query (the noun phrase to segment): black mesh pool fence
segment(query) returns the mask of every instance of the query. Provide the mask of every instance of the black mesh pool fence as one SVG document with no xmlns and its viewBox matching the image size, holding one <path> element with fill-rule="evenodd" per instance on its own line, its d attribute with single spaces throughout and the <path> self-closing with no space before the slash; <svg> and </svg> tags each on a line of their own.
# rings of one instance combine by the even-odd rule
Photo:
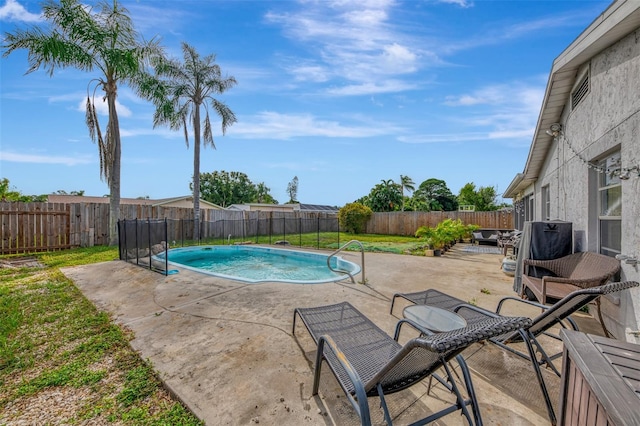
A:
<svg viewBox="0 0 640 426">
<path fill-rule="evenodd" d="M 168 267 L 168 248 L 207 244 L 257 244 L 325 248 L 338 248 L 340 244 L 340 228 L 337 218 L 319 218 L 279 217 L 274 218 L 204 221 L 200 222 L 199 240 L 195 238 L 194 225 L 195 221 L 191 219 L 127 219 L 118 221 L 119 249 L 120 259 L 167 275 L 171 272 Z M 157 257 L 161 253 L 165 254 Z"/>
<path fill-rule="evenodd" d="M 167 238 L 167 219 L 134 219 L 132 220 L 118 220 L 119 249 L 119 259 L 168 275 L 167 253 L 168 249 Z M 160 254 L 164 254 L 162 258 L 155 257 Z"/>
</svg>

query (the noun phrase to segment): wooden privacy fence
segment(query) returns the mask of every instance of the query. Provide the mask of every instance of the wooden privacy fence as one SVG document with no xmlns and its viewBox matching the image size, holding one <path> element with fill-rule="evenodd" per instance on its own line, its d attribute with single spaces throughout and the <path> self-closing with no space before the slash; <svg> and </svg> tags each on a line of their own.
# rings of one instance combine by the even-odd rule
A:
<svg viewBox="0 0 640 426">
<path fill-rule="evenodd" d="M 477 224 L 480 228 L 495 229 L 513 229 L 514 227 L 512 211 L 504 211 L 477 212 L 462 212 L 458 211 L 448 212 L 432 211 L 434 212 L 400 212 L 374 213 L 372 217 L 367 223 L 365 232 L 370 234 L 401 235 L 407 236 L 414 235 L 416 230 L 421 226 L 435 227 L 440 222 L 448 218 L 455 220 L 459 219 L 465 224 Z"/>
<path fill-rule="evenodd" d="M 0 224 L 1 230 L 0 254 L 8 254 L 66 249 L 71 248 L 70 239 L 70 208 L 63 206 L 59 206 L 42 203 L 38 206 L 30 205 L 35 203 L 0 203 Z"/>
<path fill-rule="evenodd" d="M 2 236 L 0 254 L 64 249 L 74 247 L 86 247 L 109 244 L 109 203 L 18 203 L 0 202 L 0 220 Z M 202 230 L 206 234 L 228 236 L 259 234 L 263 233 L 262 229 L 251 231 L 260 223 L 268 221 L 272 233 L 303 232 L 306 226 L 318 229 L 314 219 L 322 218 L 331 219 L 337 215 L 324 212 L 288 212 L 215 210 L 203 209 L 201 213 Z M 403 212 L 375 213 L 367 224 L 366 233 L 397 235 L 413 235 L 419 226 L 434 226 L 445 218 L 460 219 L 466 224 L 477 224 L 482 228 L 513 229 L 513 217 L 510 211 L 488 212 Z M 172 222 L 187 222 L 193 219 L 193 209 L 184 208 L 123 204 L 120 208 L 120 219 L 168 219 Z M 285 223 L 286 227 L 295 226 L 292 230 L 284 229 Z M 301 219 L 296 223 L 292 218 Z M 283 230 L 278 229 L 281 223 Z"/>
</svg>

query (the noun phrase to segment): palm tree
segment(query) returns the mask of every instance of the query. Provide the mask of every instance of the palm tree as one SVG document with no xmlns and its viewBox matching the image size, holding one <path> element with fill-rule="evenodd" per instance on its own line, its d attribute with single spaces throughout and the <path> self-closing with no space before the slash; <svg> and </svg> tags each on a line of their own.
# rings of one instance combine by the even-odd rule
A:
<svg viewBox="0 0 640 426">
<path fill-rule="evenodd" d="M 119 6 L 117 0 L 100 2 L 97 14 L 77 0 L 62 0 L 58 3 L 48 0 L 43 5 L 42 13 L 49 25 L 43 28 L 35 26 L 26 30 L 18 30 L 13 33 L 5 33 L 3 46 L 5 58 L 16 49 L 28 49 L 29 74 L 43 66 L 51 77 L 56 68 L 74 68 L 89 72 L 99 70 L 102 76 L 89 82 L 86 111 L 86 121 L 92 141 L 98 144 L 101 176 L 108 183 L 110 194 L 109 245 L 117 245 L 118 239 L 116 230 L 120 207 L 121 140 L 116 103 L 118 83 L 127 83 L 135 90 L 143 80 L 146 60 L 163 52 L 156 42 L 144 42 L 139 38 L 126 9 Z M 108 107 L 108 118 L 106 133 L 103 137 L 98 120 L 95 104 L 95 96 L 98 89 L 104 91 Z"/>
<path fill-rule="evenodd" d="M 400 175 L 400 182 L 402 194 L 402 211 L 404 211 L 405 205 L 404 191 L 406 189 L 411 192 L 415 190 L 415 183 L 410 177 L 402 175 Z"/>
<path fill-rule="evenodd" d="M 221 119 L 222 134 L 226 133 L 227 128 L 237 121 L 235 115 L 227 105 L 213 97 L 214 94 L 221 94 L 232 87 L 237 83 L 234 77 L 223 77 L 219 65 L 215 64 L 215 55 L 211 55 L 201 58 L 194 48 L 183 41 L 182 48 L 184 62 L 159 58 L 158 62 L 154 64 L 156 73 L 162 78 L 163 90 L 154 90 L 149 94 L 156 105 L 156 110 L 154 114 L 154 127 L 159 125 L 166 124 L 173 130 L 183 129 L 187 147 L 189 147 L 189 135 L 188 128 L 192 126 L 194 137 L 194 166 L 192 186 L 193 190 L 194 212 L 194 239 L 199 240 L 200 206 L 200 156 L 201 136 L 205 146 L 210 145 L 215 149 L 209 113 L 210 106 Z M 201 132 L 201 106 L 205 107 L 204 131 Z"/>
</svg>

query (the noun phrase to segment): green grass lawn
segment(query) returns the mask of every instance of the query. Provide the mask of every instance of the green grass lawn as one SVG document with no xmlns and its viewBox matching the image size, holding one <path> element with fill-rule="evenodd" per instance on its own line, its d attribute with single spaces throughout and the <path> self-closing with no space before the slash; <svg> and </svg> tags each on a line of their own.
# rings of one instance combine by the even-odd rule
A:
<svg viewBox="0 0 640 426">
<path fill-rule="evenodd" d="M 0 424 L 9 424 L 26 419 L 33 419 L 33 410 L 42 411 L 38 404 L 39 396 L 56 391 L 63 392 L 66 401 L 74 401 L 72 409 L 67 411 L 56 406 L 46 424 L 81 424 L 85 422 L 103 422 L 137 425 L 197 425 L 202 423 L 164 390 L 151 365 L 140 358 L 127 343 L 132 336 L 124 329 L 112 323 L 108 315 L 98 311 L 60 271 L 60 267 L 118 259 L 118 248 L 97 247 L 34 255 L 45 267 L 0 268 Z M 27 424 L 45 424 L 39 421 L 31 421 Z M 56 415 L 55 410 L 66 414 Z"/>
<path fill-rule="evenodd" d="M 38 405 L 37 398 L 56 389 L 70 395 L 78 394 L 71 414 L 52 415 L 50 424 L 81 424 L 85 422 L 107 422 L 136 425 L 193 425 L 202 424 L 182 404 L 174 399 L 164 390 L 151 365 L 142 359 L 127 343 L 132 337 L 128 331 L 114 324 L 106 313 L 98 311 L 83 295 L 72 282 L 61 273 L 59 268 L 119 259 L 116 247 L 94 247 L 32 254 L 43 266 L 0 268 L 0 425 L 30 418 L 31 410 L 43 410 Z M 406 254 L 423 253 L 421 241 L 417 238 L 380 235 L 358 235 L 330 233 L 319 234 L 295 235 L 294 246 L 311 247 L 334 250 L 353 239 L 360 241 L 367 251 Z M 353 243 L 348 250 L 359 250 L 359 246 Z M 1 260 L 19 256 L 2 256 Z"/>
<path fill-rule="evenodd" d="M 201 244 L 209 244 L 218 245 L 231 244 L 243 242 L 249 242 L 259 244 L 275 244 L 276 241 L 286 241 L 293 247 L 315 248 L 332 250 L 336 250 L 351 240 L 357 240 L 363 244 L 365 251 L 372 252 L 386 252 L 400 254 L 419 254 L 423 253 L 424 247 L 424 243 L 421 239 L 410 236 L 399 236 L 371 234 L 350 234 L 342 232 L 322 232 L 320 233 L 294 234 L 253 237 L 248 238 L 244 241 L 238 237 L 227 240 L 223 239 L 215 239 L 203 241 Z M 354 251 L 359 250 L 359 245 L 353 244 L 347 247 L 347 251 Z M 185 245 L 195 244 L 193 242 L 184 242 Z"/>
</svg>

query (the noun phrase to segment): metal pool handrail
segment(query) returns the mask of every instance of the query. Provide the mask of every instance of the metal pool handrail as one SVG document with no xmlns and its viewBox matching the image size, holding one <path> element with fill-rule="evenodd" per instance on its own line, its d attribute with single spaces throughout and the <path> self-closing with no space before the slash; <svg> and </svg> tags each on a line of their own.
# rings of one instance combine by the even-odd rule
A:
<svg viewBox="0 0 640 426">
<path fill-rule="evenodd" d="M 327 257 L 327 265 L 330 270 L 334 272 L 342 273 L 346 273 L 350 277 L 351 281 L 355 284 L 356 282 L 353 276 L 349 271 L 331 268 L 330 259 L 336 255 L 348 246 L 352 244 L 352 243 L 356 243 L 360 247 L 361 255 L 361 266 L 362 278 L 361 283 L 366 283 L 365 276 L 365 269 L 364 248 L 363 244 L 357 240 L 351 240 L 346 243 L 341 247 L 332 253 Z"/>
</svg>

